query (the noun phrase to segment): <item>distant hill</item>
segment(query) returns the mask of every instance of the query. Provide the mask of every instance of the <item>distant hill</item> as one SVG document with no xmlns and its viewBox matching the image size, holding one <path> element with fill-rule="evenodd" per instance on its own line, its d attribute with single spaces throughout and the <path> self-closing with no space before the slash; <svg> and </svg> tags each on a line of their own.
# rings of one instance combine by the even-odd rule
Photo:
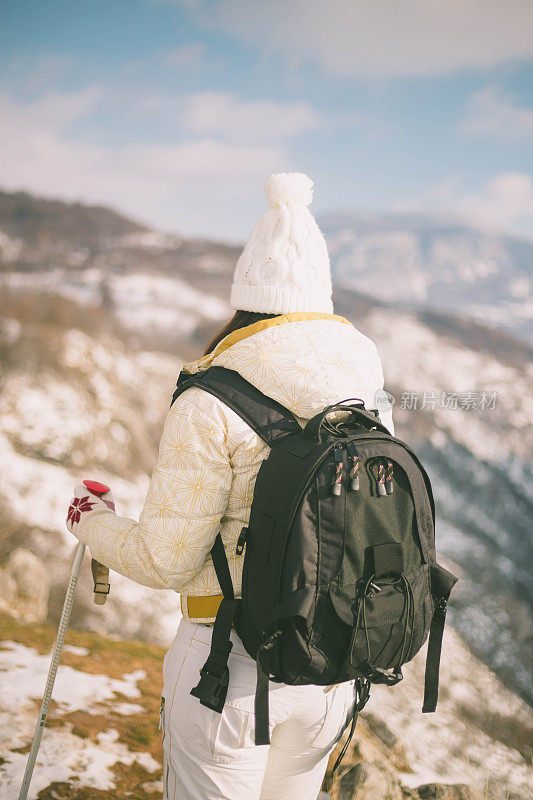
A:
<svg viewBox="0 0 533 800">
<path fill-rule="evenodd" d="M 533 343 L 533 242 L 495 232 L 491 233 L 433 217 L 419 215 L 339 213 L 321 216 L 320 223 L 328 242 L 336 282 L 339 286 L 358 290 L 386 301 L 407 306 L 425 307 L 448 313 L 462 313 L 484 324 L 507 330 Z"/>
<path fill-rule="evenodd" d="M 80 247 L 91 247 L 107 238 L 145 231 L 146 227 L 110 209 L 105 207 L 38 198 L 24 192 L 11 193 L 0 191 L 0 218 L 2 222 L 2 230 L 12 238 L 21 238 L 29 244 L 45 243 L 52 238 Z"/>
<path fill-rule="evenodd" d="M 189 357 L 231 313 L 225 297 L 228 277 L 237 257 L 237 249 L 223 244 L 186 239 L 146 228 L 107 208 L 36 198 L 21 192 L 14 193 L 0 192 L 0 288 L 7 290 L 24 290 L 43 295 L 58 293 L 90 306 L 112 310 L 115 321 L 131 333 L 129 345 L 158 347 Z"/>
<path fill-rule="evenodd" d="M 533 342 L 533 241 L 494 232 L 489 232 L 430 216 L 407 214 L 365 214 L 352 212 L 323 215 L 319 221 L 328 242 L 337 291 L 348 290 L 406 308 L 429 309 L 446 314 L 458 314 Z M 196 286 L 212 294 L 225 296 L 228 280 L 239 252 L 238 248 L 154 231 L 106 207 L 38 198 L 24 192 L 0 192 L 0 270 L 14 263 L 20 271 L 60 265 L 75 269 L 102 266 L 116 275 L 125 267 L 130 272 L 137 268 L 192 277 Z"/>
</svg>

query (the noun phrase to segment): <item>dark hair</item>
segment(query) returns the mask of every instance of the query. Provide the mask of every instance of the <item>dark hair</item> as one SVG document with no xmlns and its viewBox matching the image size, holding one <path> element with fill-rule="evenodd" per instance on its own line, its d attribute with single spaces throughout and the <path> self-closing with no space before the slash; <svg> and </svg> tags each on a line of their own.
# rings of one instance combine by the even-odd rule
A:
<svg viewBox="0 0 533 800">
<path fill-rule="evenodd" d="M 278 314 L 268 314 L 249 311 L 237 310 L 234 315 L 229 321 L 211 340 L 204 353 L 206 355 L 214 350 L 221 340 L 231 333 L 261 320 L 269 319 L 280 315 Z"/>
</svg>

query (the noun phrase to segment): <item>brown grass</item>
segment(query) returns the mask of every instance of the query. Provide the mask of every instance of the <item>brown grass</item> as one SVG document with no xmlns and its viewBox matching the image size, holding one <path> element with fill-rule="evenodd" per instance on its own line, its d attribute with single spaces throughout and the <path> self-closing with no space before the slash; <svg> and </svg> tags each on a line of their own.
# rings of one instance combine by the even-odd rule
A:
<svg viewBox="0 0 533 800">
<path fill-rule="evenodd" d="M 164 648 L 133 641 L 108 639 L 94 633 L 71 630 L 67 631 L 66 644 L 84 647 L 89 651 L 87 657 L 64 651 L 61 663 L 90 674 L 104 674 L 113 678 L 120 678 L 126 673 L 142 668 L 146 673 L 146 678 L 137 682 L 142 696 L 131 701 L 143 707 L 143 711 L 126 717 L 113 711 L 113 702 L 105 713 L 91 714 L 86 710 L 62 713 L 53 700 L 46 727 L 60 727 L 68 723 L 72 726 L 72 733 L 83 739 L 95 741 L 98 733 L 111 728 L 118 731 L 119 739 L 131 752 L 147 752 L 162 765 L 161 737 L 158 728 L 158 716 L 162 679 L 161 673 Z M 151 774 L 138 764 L 128 766 L 118 763 L 112 768 L 117 780 L 117 788 L 112 791 L 102 791 L 76 786 L 74 780 L 69 784 L 53 783 L 37 795 L 42 800 L 99 800 L 103 798 L 148 800 L 156 795 L 143 789 L 143 784 L 161 779 L 161 770 Z M 0 641 L 14 641 L 33 648 L 41 654 L 49 654 L 57 631 L 51 626 L 22 624 L 0 613 Z M 128 699 L 115 692 L 115 702 Z M 27 753 L 30 744 L 18 751 Z M 36 715 L 41 698 L 36 698 Z"/>
</svg>

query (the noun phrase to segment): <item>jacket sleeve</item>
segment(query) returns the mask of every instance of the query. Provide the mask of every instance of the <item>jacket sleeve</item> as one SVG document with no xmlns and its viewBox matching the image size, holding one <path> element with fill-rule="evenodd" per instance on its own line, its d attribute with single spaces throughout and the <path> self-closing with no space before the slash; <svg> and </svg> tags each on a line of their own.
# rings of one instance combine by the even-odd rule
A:
<svg viewBox="0 0 533 800">
<path fill-rule="evenodd" d="M 144 506 L 139 522 L 105 511 L 88 520 L 80 532 L 79 539 L 89 546 L 92 556 L 112 569 L 142 584 L 155 588 L 181 590 L 201 569 L 212 547 L 228 502 L 232 479 L 232 470 L 222 403 L 198 388 L 190 388 L 180 395 L 167 415 L 159 448 L 158 461 L 152 476 Z"/>
</svg>

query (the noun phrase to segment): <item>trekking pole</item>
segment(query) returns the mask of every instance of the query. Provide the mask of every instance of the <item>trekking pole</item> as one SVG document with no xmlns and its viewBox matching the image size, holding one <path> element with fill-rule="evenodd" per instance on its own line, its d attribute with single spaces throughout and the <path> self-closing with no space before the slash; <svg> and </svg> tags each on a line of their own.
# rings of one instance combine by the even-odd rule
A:
<svg viewBox="0 0 533 800">
<path fill-rule="evenodd" d="M 71 569 L 70 577 L 59 623 L 57 636 L 53 647 L 52 656 L 38 718 L 19 795 L 17 800 L 26 800 L 49 708 L 52 693 L 71 612 L 78 579 L 85 550 L 85 545 L 80 542 L 77 546 Z M 109 487 L 95 481 L 86 480 L 82 482 L 93 495 L 100 496 L 110 491 Z M 103 593 L 96 588 L 99 584 L 93 567 L 93 575 L 95 575 L 95 602 L 101 604 L 106 600 L 96 599 L 96 592 Z M 114 505 L 108 501 L 109 507 L 114 511 Z"/>
</svg>

